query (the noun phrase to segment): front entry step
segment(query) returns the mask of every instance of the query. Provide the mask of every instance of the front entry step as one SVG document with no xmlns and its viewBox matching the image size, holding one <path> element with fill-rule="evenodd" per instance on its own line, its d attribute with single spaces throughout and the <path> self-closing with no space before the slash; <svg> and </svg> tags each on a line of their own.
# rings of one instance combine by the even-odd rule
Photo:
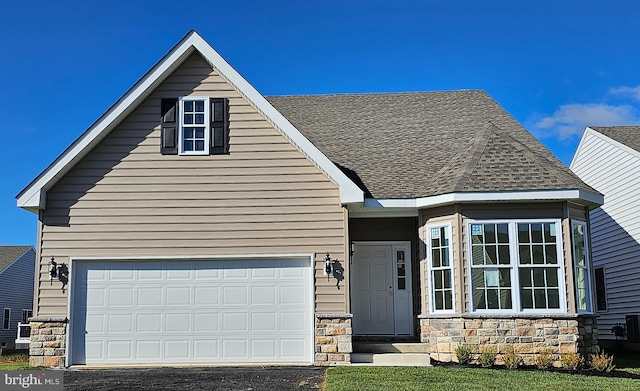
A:
<svg viewBox="0 0 640 391">
<path fill-rule="evenodd" d="M 377 342 L 353 341 L 353 352 L 351 355 L 351 365 L 360 366 L 430 366 L 429 345 L 424 343 L 388 342 Z"/>
</svg>

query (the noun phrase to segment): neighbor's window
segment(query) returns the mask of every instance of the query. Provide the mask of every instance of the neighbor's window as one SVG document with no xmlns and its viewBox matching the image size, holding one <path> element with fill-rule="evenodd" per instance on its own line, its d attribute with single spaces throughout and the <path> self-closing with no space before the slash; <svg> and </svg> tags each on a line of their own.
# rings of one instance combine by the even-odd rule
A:
<svg viewBox="0 0 640 391">
<path fill-rule="evenodd" d="M 180 125 L 179 126 L 179 150 L 180 154 L 191 154 L 196 155 L 209 154 L 209 138 L 210 136 L 209 123 L 209 97 L 184 97 L 179 100 Z"/>
<path fill-rule="evenodd" d="M 555 310 L 559 311 L 564 309 L 562 282 L 564 278 L 562 271 L 562 246 L 559 231 L 560 221 L 497 221 L 495 222 L 471 222 L 468 226 L 470 241 L 470 257 L 472 304 L 473 310 L 487 312 L 504 311 L 508 312 L 519 311 L 529 312 Z"/>
<path fill-rule="evenodd" d="M 8 330 L 10 327 L 10 318 L 11 312 L 10 308 L 4 308 L 3 315 L 3 330 Z"/>
<path fill-rule="evenodd" d="M 578 312 L 592 312 L 590 281 L 590 274 L 588 253 L 587 240 L 587 227 L 585 222 L 577 221 L 572 221 L 572 236 L 573 256 L 575 272 L 575 284 L 577 308 Z"/>
<path fill-rule="evenodd" d="M 28 320 L 31 316 L 32 318 L 32 310 L 22 309 L 21 323 L 26 324 L 28 323 Z"/>
<path fill-rule="evenodd" d="M 605 278 L 604 268 L 600 267 L 594 269 L 595 279 L 596 304 L 597 311 L 606 311 L 607 309 L 606 291 Z"/>
<path fill-rule="evenodd" d="M 440 312 L 452 312 L 454 309 L 453 266 L 452 258 L 453 260 L 451 237 L 451 224 L 446 225 L 430 226 L 427 227 L 428 259 L 428 265 L 430 280 L 431 311 L 435 313 Z"/>
</svg>

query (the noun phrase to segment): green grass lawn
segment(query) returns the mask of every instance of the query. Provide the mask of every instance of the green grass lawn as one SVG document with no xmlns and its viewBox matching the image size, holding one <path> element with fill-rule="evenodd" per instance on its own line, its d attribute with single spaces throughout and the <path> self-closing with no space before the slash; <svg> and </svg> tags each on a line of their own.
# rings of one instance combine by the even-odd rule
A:
<svg viewBox="0 0 640 391">
<path fill-rule="evenodd" d="M 554 371 L 491 369 L 479 368 L 467 368 L 454 366 L 416 367 L 334 367 L 328 369 L 325 383 L 326 391 L 395 390 L 504 390 L 524 390 L 528 391 L 547 390 L 561 390 L 565 391 L 582 390 L 640 390 L 640 379 L 616 377 L 621 371 L 640 376 L 640 353 L 612 352 L 617 372 L 612 376 L 594 376 Z"/>
</svg>

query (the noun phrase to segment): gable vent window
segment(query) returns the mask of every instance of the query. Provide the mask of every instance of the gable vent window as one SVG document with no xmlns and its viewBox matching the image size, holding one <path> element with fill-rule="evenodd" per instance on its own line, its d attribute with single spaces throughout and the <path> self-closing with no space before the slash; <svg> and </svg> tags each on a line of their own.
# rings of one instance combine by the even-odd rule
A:
<svg viewBox="0 0 640 391">
<path fill-rule="evenodd" d="M 228 126 L 228 106 L 227 99 L 194 96 L 171 99 L 163 99 L 161 103 L 161 153 L 167 155 L 199 155 L 222 154 L 228 153 L 228 141 L 229 137 Z"/>
</svg>

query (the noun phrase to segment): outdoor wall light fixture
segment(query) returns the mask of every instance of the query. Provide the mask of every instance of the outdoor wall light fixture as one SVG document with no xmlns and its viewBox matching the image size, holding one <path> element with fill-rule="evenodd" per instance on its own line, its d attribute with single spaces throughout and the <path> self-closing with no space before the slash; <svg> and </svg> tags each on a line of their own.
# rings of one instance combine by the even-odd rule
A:
<svg viewBox="0 0 640 391">
<path fill-rule="evenodd" d="M 331 276 L 333 276 L 334 270 L 334 266 L 335 260 L 332 260 L 330 256 L 329 252 L 326 253 L 325 262 L 325 276 L 326 274 L 329 282 Z"/>
<path fill-rule="evenodd" d="M 325 268 L 324 270 L 329 282 L 332 277 L 336 279 L 336 287 L 340 290 L 340 283 L 344 278 L 344 268 L 340 263 L 338 259 L 332 259 L 327 251 L 325 258 Z"/>
<path fill-rule="evenodd" d="M 62 283 L 62 290 L 64 294 L 65 287 L 68 282 L 68 272 L 69 274 L 68 268 L 64 263 L 60 264 L 56 263 L 54 257 L 52 256 L 48 264 L 49 265 L 50 283 L 52 286 L 53 279 L 56 279 Z"/>
</svg>

